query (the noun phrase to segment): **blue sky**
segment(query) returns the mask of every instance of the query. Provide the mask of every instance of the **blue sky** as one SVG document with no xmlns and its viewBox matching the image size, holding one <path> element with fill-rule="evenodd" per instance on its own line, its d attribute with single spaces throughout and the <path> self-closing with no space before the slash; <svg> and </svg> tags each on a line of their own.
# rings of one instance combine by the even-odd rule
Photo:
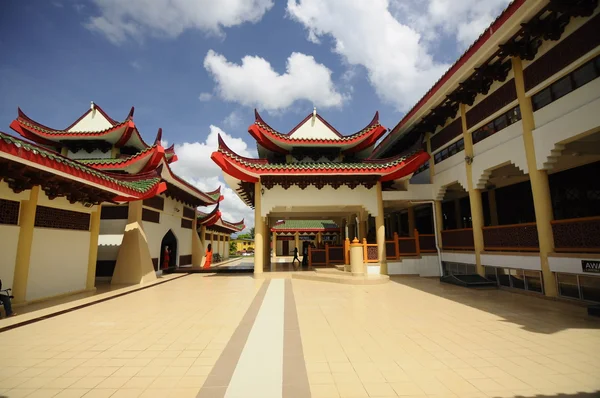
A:
<svg viewBox="0 0 600 398">
<path fill-rule="evenodd" d="M 0 20 L 0 130 L 11 133 L 8 125 L 16 116 L 17 105 L 35 120 L 54 128 L 64 128 L 87 110 L 92 99 L 116 120 L 123 120 L 132 105 L 136 107 L 135 122 L 145 139 L 151 140 L 159 127 L 163 127 L 163 139 L 177 145 L 180 160 L 175 170 L 201 188 L 207 189 L 224 181 L 208 158 L 216 142 L 216 133 L 224 133 L 232 148 L 248 155 L 255 154 L 255 146 L 246 130 L 253 121 L 253 108 L 257 107 L 266 121 L 281 132 L 287 132 L 316 106 L 319 113 L 344 134 L 351 134 L 365 126 L 378 109 L 383 124 L 390 129 L 507 4 L 507 0 L 465 1 L 435 0 L 291 0 L 287 1 L 257 0 L 170 0 L 54 0 L 4 0 Z M 229 189 L 223 209 L 229 218 L 253 217 Z"/>
</svg>

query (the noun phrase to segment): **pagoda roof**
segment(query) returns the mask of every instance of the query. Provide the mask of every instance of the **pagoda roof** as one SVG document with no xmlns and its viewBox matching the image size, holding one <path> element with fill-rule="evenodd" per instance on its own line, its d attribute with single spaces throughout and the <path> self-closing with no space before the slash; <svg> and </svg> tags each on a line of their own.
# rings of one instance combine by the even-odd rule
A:
<svg viewBox="0 0 600 398">
<path fill-rule="evenodd" d="M 223 219 L 221 211 L 219 209 L 219 204 L 210 212 L 206 213 L 198 211 L 198 221 L 199 225 L 203 225 L 209 230 L 214 230 L 218 232 L 229 233 L 234 233 L 241 232 L 245 228 L 244 219 L 238 222 L 230 222 Z"/>
<path fill-rule="evenodd" d="M 196 207 L 201 206 L 207 206 L 216 204 L 222 200 L 221 187 L 209 192 L 203 192 L 175 174 L 171 169 L 169 165 L 163 157 L 159 167 L 161 169 L 160 176 L 167 185 L 166 196 L 171 196 L 178 200 Z"/>
<path fill-rule="evenodd" d="M 40 144 L 57 148 L 63 146 L 65 142 L 86 140 L 90 141 L 97 140 L 106 142 L 119 147 L 130 146 L 142 151 L 150 146 L 142 138 L 133 121 L 134 108 L 132 107 L 125 121 L 119 122 L 109 117 L 98 105 L 92 104 L 92 106 L 72 124 L 64 129 L 55 129 L 45 126 L 29 117 L 18 107 L 18 117 L 9 126 L 24 137 Z"/>
<path fill-rule="evenodd" d="M 154 169 L 158 166 L 162 158 L 166 156 L 165 150 L 160 145 L 156 144 L 131 156 L 120 158 L 83 159 L 77 160 L 82 163 L 90 166 L 96 169 L 111 171 L 123 171 L 129 174 L 135 174 Z"/>
<path fill-rule="evenodd" d="M 329 232 L 339 231 L 340 227 L 332 220 L 282 220 L 274 225 L 271 229 L 271 232 L 322 232 L 331 231 Z"/>
<path fill-rule="evenodd" d="M 62 156 L 56 152 L 22 140 L 10 135 L 0 132 L 0 168 L 3 178 L 13 190 L 18 191 L 29 189 L 35 185 L 41 185 L 49 197 L 66 196 L 71 202 L 80 201 L 99 203 L 103 201 L 124 202 L 149 198 L 157 195 L 166 190 L 166 184 L 161 182 L 161 178 L 157 170 L 132 176 L 115 175 L 94 169 L 74 160 Z"/>
<path fill-rule="evenodd" d="M 402 178 L 415 172 L 430 156 L 420 148 L 416 148 L 408 153 L 385 159 L 365 159 L 359 162 L 309 162 L 287 163 L 271 163 L 266 159 L 257 159 L 245 157 L 237 154 L 230 149 L 219 134 L 218 141 L 218 150 L 212 153 L 211 157 L 221 168 L 227 174 L 239 180 L 247 182 L 257 182 L 261 176 L 276 175 L 304 176 L 309 175 L 329 175 L 378 176 L 380 181 L 387 181 Z"/>
<path fill-rule="evenodd" d="M 386 132 L 386 128 L 380 124 L 378 111 L 368 125 L 356 133 L 345 136 L 341 134 L 315 111 L 307 116 L 287 134 L 281 133 L 269 126 L 255 109 L 255 123 L 250 126 L 248 131 L 256 140 L 259 145 L 273 152 L 287 154 L 295 147 L 337 147 L 344 153 L 356 153 L 373 146 Z"/>
</svg>

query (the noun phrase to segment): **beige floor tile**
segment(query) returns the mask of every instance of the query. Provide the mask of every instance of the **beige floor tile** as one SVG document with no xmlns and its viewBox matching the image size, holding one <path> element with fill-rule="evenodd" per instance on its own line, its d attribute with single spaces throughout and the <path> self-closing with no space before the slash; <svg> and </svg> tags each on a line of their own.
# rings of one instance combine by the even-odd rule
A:
<svg viewBox="0 0 600 398">
<path fill-rule="evenodd" d="M 131 377 L 124 377 L 112 376 L 107 378 L 100 383 L 95 387 L 100 389 L 109 388 L 118 389 L 122 387 L 130 378 Z"/>
<path fill-rule="evenodd" d="M 114 394 L 110 395 L 111 398 L 136 398 L 140 396 L 144 391 L 144 389 L 135 389 L 131 388 L 133 389 L 120 389 L 115 391 Z"/>
<path fill-rule="evenodd" d="M 332 384 L 334 383 L 334 379 L 331 373 L 322 372 L 320 373 L 309 373 L 308 375 L 308 379 L 310 384 Z"/>
<path fill-rule="evenodd" d="M 91 390 L 84 395 L 84 398 L 106 398 L 111 397 L 118 391 L 115 389 L 93 389 L 95 390 Z"/>
<path fill-rule="evenodd" d="M 177 383 L 177 388 L 201 388 L 204 383 L 207 377 L 203 376 L 183 376 Z"/>
<path fill-rule="evenodd" d="M 389 383 L 395 392 L 399 396 L 426 396 L 425 392 L 414 382 L 401 382 L 397 383 Z"/>
<path fill-rule="evenodd" d="M 65 389 L 55 396 L 54 398 L 79 398 L 84 396 L 91 390 L 89 389 Z"/>
<path fill-rule="evenodd" d="M 10 389 L 7 394 L 7 397 L 12 398 L 17 398 L 26 397 L 30 395 L 34 392 L 35 392 L 35 389 L 29 389 L 13 388 L 15 389 Z"/>
<path fill-rule="evenodd" d="M 196 397 L 198 393 L 199 389 L 195 388 L 175 388 L 169 392 L 168 398 L 196 398 Z"/>
<path fill-rule="evenodd" d="M 28 395 L 27 396 L 27 397 L 32 398 L 51 398 L 55 396 L 60 393 L 63 389 L 55 389 L 41 388 Z"/>
<path fill-rule="evenodd" d="M 137 389 L 135 388 L 140 388 L 144 389 L 149 387 L 154 381 L 157 377 L 153 377 L 147 376 L 149 377 L 141 376 L 134 376 L 127 380 L 126 382 L 121 388 L 120 386 L 121 389 L 125 388 L 126 389 L 130 388 Z"/>
<path fill-rule="evenodd" d="M 340 383 L 336 384 L 339 394 L 341 398 L 350 398 L 369 397 L 369 395 L 365 389 L 362 383 Z"/>
<path fill-rule="evenodd" d="M 340 396 L 336 385 L 332 384 L 321 384 L 317 385 L 310 385 L 310 387 L 312 398 L 339 398 Z"/>
<path fill-rule="evenodd" d="M 370 397 L 397 397 L 396 393 L 389 383 L 366 383 L 362 384 Z"/>
<path fill-rule="evenodd" d="M 182 379 L 182 376 L 158 376 L 152 383 L 149 387 L 149 389 L 171 389 L 176 387 L 178 382 Z"/>
<path fill-rule="evenodd" d="M 80 379 L 76 382 L 67 388 L 72 389 L 91 389 L 97 387 L 100 383 L 106 379 L 106 377 L 95 377 L 87 376 Z"/>
</svg>

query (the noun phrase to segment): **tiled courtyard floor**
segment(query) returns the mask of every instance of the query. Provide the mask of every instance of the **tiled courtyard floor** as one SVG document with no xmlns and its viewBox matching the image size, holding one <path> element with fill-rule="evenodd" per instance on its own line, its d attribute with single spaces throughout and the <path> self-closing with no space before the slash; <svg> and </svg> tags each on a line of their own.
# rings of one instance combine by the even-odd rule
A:
<svg viewBox="0 0 600 398">
<path fill-rule="evenodd" d="M 503 397 L 600 396 L 600 320 L 588 317 L 583 307 L 497 290 L 476 291 L 443 284 L 434 279 L 395 278 L 387 285 L 355 286 L 281 278 L 287 274 L 267 274 L 265 279 L 254 279 L 250 276 L 214 276 L 193 274 L 130 294 L 0 333 L 0 397 L 285 397 Z M 0 320 L 0 329 L 7 320 Z"/>
</svg>

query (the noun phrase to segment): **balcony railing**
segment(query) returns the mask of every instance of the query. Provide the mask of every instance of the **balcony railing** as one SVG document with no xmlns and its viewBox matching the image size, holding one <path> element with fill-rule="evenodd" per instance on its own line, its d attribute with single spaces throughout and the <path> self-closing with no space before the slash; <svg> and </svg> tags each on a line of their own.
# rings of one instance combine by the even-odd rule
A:
<svg viewBox="0 0 600 398">
<path fill-rule="evenodd" d="M 596 253 L 600 252 L 600 217 L 586 217 L 584 218 L 559 220 L 555 220 L 551 222 L 554 238 L 555 252 L 569 252 Z"/>
<path fill-rule="evenodd" d="M 446 230 L 442 231 L 442 241 L 443 249 L 458 250 L 474 250 L 474 243 L 473 232 L 472 228 L 466 228 L 460 229 Z"/>
<path fill-rule="evenodd" d="M 493 226 L 483 227 L 484 250 L 489 251 L 530 251 L 532 252 L 539 251 L 539 243 L 536 223 L 525 223 L 519 224 Z"/>
<path fill-rule="evenodd" d="M 329 246 L 329 244 L 325 244 L 325 247 L 321 249 L 314 249 L 309 246 L 308 253 L 308 260 L 309 266 L 327 266 L 339 264 L 343 264 L 346 262 L 345 251 L 345 246 Z"/>
</svg>

